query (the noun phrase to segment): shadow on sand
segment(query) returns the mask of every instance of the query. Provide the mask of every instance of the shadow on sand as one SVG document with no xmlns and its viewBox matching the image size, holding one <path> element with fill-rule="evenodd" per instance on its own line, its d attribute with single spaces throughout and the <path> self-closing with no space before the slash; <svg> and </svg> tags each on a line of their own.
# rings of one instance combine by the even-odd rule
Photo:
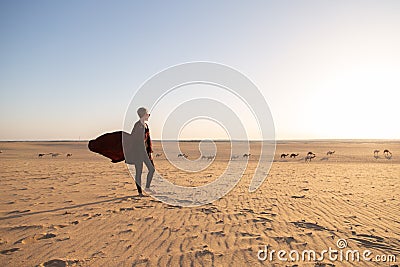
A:
<svg viewBox="0 0 400 267">
<path fill-rule="evenodd" d="M 129 198 L 134 200 L 138 200 L 142 198 L 141 197 L 135 196 L 126 196 L 124 197 L 113 198 L 111 199 L 98 201 L 80 204 L 52 209 L 39 211 L 29 212 L 25 212 L 8 216 L 0 217 L 0 221 L 10 219 L 21 217 L 29 216 L 33 215 L 42 214 L 60 211 L 73 209 L 78 208 L 105 203 L 123 200 L 128 200 Z"/>
</svg>

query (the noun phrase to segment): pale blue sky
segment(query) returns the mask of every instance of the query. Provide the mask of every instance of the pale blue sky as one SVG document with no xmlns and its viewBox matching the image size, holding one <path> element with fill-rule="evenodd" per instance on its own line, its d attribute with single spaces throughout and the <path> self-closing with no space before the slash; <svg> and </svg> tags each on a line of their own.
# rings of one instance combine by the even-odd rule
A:
<svg viewBox="0 0 400 267">
<path fill-rule="evenodd" d="M 351 138 L 400 138 L 397 104 L 400 86 L 400 1 L 139 1 L 0 1 L 0 140 L 33 140 L 90 139 L 105 132 L 122 129 L 124 115 L 131 98 L 142 83 L 156 73 L 172 65 L 192 61 L 211 61 L 228 65 L 247 75 L 260 89 L 270 106 L 278 139 Z M 186 129 L 186 133 L 193 133 L 193 129 Z"/>
</svg>

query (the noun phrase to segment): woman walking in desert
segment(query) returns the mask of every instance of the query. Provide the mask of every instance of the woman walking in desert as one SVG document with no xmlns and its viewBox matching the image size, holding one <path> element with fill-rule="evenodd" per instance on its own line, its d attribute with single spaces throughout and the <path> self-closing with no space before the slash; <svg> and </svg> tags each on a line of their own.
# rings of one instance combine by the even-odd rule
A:
<svg viewBox="0 0 400 267">
<path fill-rule="evenodd" d="M 146 108 L 142 107 L 137 110 L 137 113 L 140 119 L 135 123 L 131 133 L 130 140 L 129 150 L 125 154 L 125 161 L 128 165 L 129 169 L 133 164 L 135 167 L 135 180 L 139 196 L 143 196 L 141 182 L 141 178 L 143 167 L 143 162 L 146 166 L 148 170 L 145 191 L 148 193 L 153 194 L 156 192 L 150 188 L 151 182 L 155 171 L 152 153 L 153 153 L 152 146 L 148 124 L 145 122 L 149 120 L 150 114 Z"/>
</svg>

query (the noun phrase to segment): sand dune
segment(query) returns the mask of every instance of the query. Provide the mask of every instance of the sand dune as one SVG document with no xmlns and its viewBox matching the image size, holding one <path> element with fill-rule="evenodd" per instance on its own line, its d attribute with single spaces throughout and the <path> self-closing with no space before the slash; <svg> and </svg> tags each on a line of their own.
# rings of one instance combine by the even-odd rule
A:
<svg viewBox="0 0 400 267">
<path fill-rule="evenodd" d="M 136 189 L 124 163 L 113 164 L 108 160 L 87 150 L 86 142 L 1 142 L 0 203 L 0 266 L 264 266 L 347 266 L 395 266 L 400 260 L 400 189 L 399 185 L 400 163 L 400 142 L 336 141 L 318 141 L 278 142 L 275 159 L 268 178 L 258 190 L 252 193 L 248 192 L 249 183 L 257 163 L 257 143 L 253 143 L 248 167 L 238 185 L 224 197 L 208 205 L 191 208 L 169 205 L 149 197 L 138 198 Z M 397 263 L 329 261 L 283 262 L 275 258 L 272 262 L 259 260 L 256 253 L 265 246 L 275 250 L 314 250 L 318 252 L 329 247 L 336 248 L 338 239 L 345 239 L 349 248 L 363 251 L 368 249 L 375 255 L 395 255 Z M 156 169 L 174 183 L 189 186 L 195 186 L 207 183 L 222 173 L 230 157 L 228 143 L 217 143 L 218 155 L 208 168 L 198 173 L 188 173 L 181 171 L 167 161 L 164 155 L 155 158 Z M 197 143 L 183 142 L 181 148 L 192 160 L 200 156 Z M 375 149 L 389 149 L 394 155 L 389 161 L 382 153 L 377 159 L 372 156 Z M 281 153 L 300 153 L 296 159 L 280 159 Z M 309 150 L 318 156 L 306 164 L 304 158 Z M 45 155 L 39 159 L 38 153 L 61 153 L 56 157 Z M 160 142 L 155 142 L 155 153 L 161 153 Z M 326 156 L 328 150 L 335 150 L 335 154 Z M 65 157 L 70 152 L 72 157 Z M 241 156 L 236 161 L 243 160 Z"/>
</svg>

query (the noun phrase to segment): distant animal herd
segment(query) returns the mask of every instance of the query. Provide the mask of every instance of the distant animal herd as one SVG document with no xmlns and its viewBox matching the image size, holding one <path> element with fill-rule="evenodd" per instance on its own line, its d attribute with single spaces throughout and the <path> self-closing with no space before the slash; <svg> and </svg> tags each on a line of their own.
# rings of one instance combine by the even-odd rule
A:
<svg viewBox="0 0 400 267">
<path fill-rule="evenodd" d="M 38 156 L 38 158 L 42 158 L 47 155 L 51 156 L 53 158 L 57 157 L 63 154 L 61 153 L 40 153 L 36 156 Z M 71 153 L 67 153 L 66 156 L 67 158 L 72 157 L 72 154 Z"/>
<path fill-rule="evenodd" d="M 305 162 L 309 162 L 314 158 L 316 157 L 316 154 L 310 151 L 310 153 L 309 151 L 305 157 L 304 156 Z M 280 155 L 281 160 L 282 159 L 284 159 L 290 155 L 290 158 L 295 158 L 301 154 L 297 153 L 293 153 L 289 154 L 284 153 Z M 325 154 L 328 156 L 330 156 L 334 154 L 336 152 L 334 151 L 329 151 Z"/>
<path fill-rule="evenodd" d="M 391 159 L 392 157 L 392 153 L 387 149 L 385 149 L 383 153 L 385 158 L 387 159 Z M 374 150 L 374 158 L 377 159 L 379 158 L 379 154 L 380 150 Z"/>
<path fill-rule="evenodd" d="M 286 157 L 288 157 L 292 159 L 295 159 L 301 154 L 297 153 L 282 153 L 280 156 L 281 159 L 286 159 Z M 309 151 L 304 158 L 305 162 L 310 162 L 313 160 L 312 159 L 316 158 L 316 154 L 313 152 Z M 250 153 L 246 153 L 242 155 L 233 155 L 231 156 L 231 160 L 236 160 L 240 158 L 241 157 L 242 158 L 249 159 L 251 155 Z M 332 156 L 337 151 L 333 150 L 330 150 L 326 152 L 326 157 L 321 158 L 321 160 L 328 160 L 330 156 Z M 216 155 L 202 155 L 200 160 L 214 160 L 216 157 Z M 386 159 L 391 159 L 392 157 L 392 153 L 387 149 L 384 150 L 384 155 Z M 184 153 L 181 153 L 177 154 L 178 159 L 179 158 L 186 158 L 190 157 L 186 154 Z M 377 159 L 379 158 L 379 150 L 374 150 L 374 158 Z M 155 155 L 157 158 L 162 156 L 161 152 Z"/>
<path fill-rule="evenodd" d="M 297 153 L 282 153 L 280 156 L 281 159 L 286 159 L 286 157 L 288 157 L 292 159 L 295 159 L 301 154 Z M 313 160 L 312 159 L 316 158 L 316 154 L 313 152 L 309 151 L 304 158 L 305 162 L 310 162 Z M 333 150 L 330 150 L 326 152 L 326 157 L 321 158 L 321 160 L 328 160 L 330 156 L 332 156 L 337 151 Z M 201 158 L 203 160 L 214 160 L 216 157 L 216 155 L 202 155 Z M 391 159 L 392 157 L 392 153 L 387 149 L 385 149 L 383 153 L 385 158 L 387 159 Z M 373 155 L 375 159 L 378 159 L 380 150 L 374 150 L 374 151 Z M 188 155 L 184 153 L 181 153 L 177 155 L 178 158 L 182 157 L 184 158 L 188 158 Z M 241 156 L 241 157 L 246 159 L 250 158 L 251 154 L 250 153 L 246 153 Z M 232 155 L 230 160 L 235 160 L 240 158 L 240 156 L 238 155 Z M 157 152 L 156 157 L 159 157 L 163 155 Z"/>
<path fill-rule="evenodd" d="M 55 158 L 62 155 L 62 153 L 41 153 L 37 154 L 38 159 L 47 156 L 54 158 Z M 280 156 L 281 159 L 286 159 L 286 157 L 288 157 L 292 159 L 294 159 L 300 155 L 299 153 L 282 153 Z M 311 152 L 308 152 L 304 158 L 305 162 L 311 162 L 312 158 L 316 158 L 316 154 L 310 151 Z M 393 155 L 387 148 L 383 152 L 384 157 L 387 159 L 391 159 Z M 215 159 L 216 155 L 202 155 L 201 158 L 203 160 L 210 160 L 210 161 Z M 379 154 L 380 150 L 377 149 L 373 151 L 373 156 L 376 160 L 380 158 Z M 188 155 L 184 153 L 180 153 L 176 156 L 179 158 L 181 157 L 184 158 L 188 158 Z M 250 153 L 246 153 L 241 156 L 241 157 L 247 159 L 249 159 L 251 155 Z M 331 151 L 330 150 L 326 152 L 326 156 L 331 156 L 336 152 L 334 151 L 335 150 Z M 235 160 L 240 158 L 240 156 L 238 155 L 232 155 L 230 160 Z M 68 158 L 72 157 L 72 153 L 65 153 L 66 157 Z M 162 155 L 161 153 L 157 153 L 154 157 L 161 157 Z M 320 160 L 325 160 L 329 158 L 325 157 Z M 0 154 L 4 152 L 0 150 Z"/>
<path fill-rule="evenodd" d="M 201 158 L 201 160 L 210 160 L 210 161 L 215 159 L 216 155 L 202 155 Z M 188 155 L 184 153 L 180 153 L 176 155 L 178 156 L 176 157 L 181 158 L 188 158 Z M 232 155 L 231 158 L 231 160 L 239 159 L 240 156 L 238 155 Z M 242 158 L 248 158 L 252 155 L 246 153 L 242 155 Z M 159 157 L 163 155 L 161 153 L 157 153 L 157 154 L 154 156 L 158 158 Z"/>
<path fill-rule="evenodd" d="M 314 158 L 316 157 L 316 154 L 312 152 L 308 152 L 306 156 L 304 157 L 305 161 L 305 162 L 309 162 Z M 383 153 L 385 158 L 387 159 L 391 159 L 392 157 L 392 153 L 387 149 L 385 149 Z M 329 156 L 331 156 L 335 153 L 334 149 L 333 151 L 327 151 L 326 154 L 327 157 L 321 158 L 321 160 L 327 160 Z M 380 150 L 374 150 L 373 155 L 375 159 L 381 158 L 379 156 L 379 154 Z M 285 159 L 290 154 L 282 153 L 280 157 L 281 159 Z M 290 156 L 290 158 L 295 158 L 300 155 L 299 154 L 291 153 Z"/>
</svg>

